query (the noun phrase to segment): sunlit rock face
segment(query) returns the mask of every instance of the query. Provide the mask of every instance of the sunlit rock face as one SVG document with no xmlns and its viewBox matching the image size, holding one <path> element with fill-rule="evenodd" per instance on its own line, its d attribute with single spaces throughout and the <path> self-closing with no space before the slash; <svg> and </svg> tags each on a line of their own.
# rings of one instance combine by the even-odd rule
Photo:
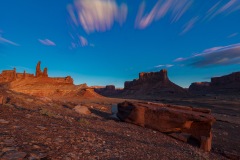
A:
<svg viewBox="0 0 240 160">
<path fill-rule="evenodd" d="M 191 139 L 196 141 L 195 145 L 206 151 L 211 151 L 212 135 L 212 130 L 211 132 L 212 125 L 215 121 L 215 119 L 210 113 L 211 111 L 207 109 L 195 108 L 188 107 L 182 106 L 178 106 L 165 104 L 161 104 L 142 102 L 128 102 L 118 103 L 118 111 L 117 115 L 119 119 L 126 122 L 131 123 L 144 127 L 149 128 L 163 132 L 169 134 L 175 138 L 190 143 Z"/>
<path fill-rule="evenodd" d="M 73 80 L 70 76 L 64 77 L 49 77 L 48 74 L 48 70 L 46 67 L 42 72 L 41 67 L 41 62 L 38 62 L 36 66 L 36 70 L 35 74 L 36 75 L 27 73 L 24 70 L 24 73 L 17 73 L 15 68 L 12 70 L 6 71 L 2 71 L 2 74 L 0 74 L 0 84 L 10 90 L 18 92 L 36 96 L 45 97 L 56 98 L 56 99 L 64 97 L 79 98 L 91 98 L 102 97 L 101 95 L 97 94 L 94 90 L 94 89 L 88 87 L 86 84 L 74 85 Z M 0 104 L 1 102 L 1 96 L 0 98 Z"/>
</svg>

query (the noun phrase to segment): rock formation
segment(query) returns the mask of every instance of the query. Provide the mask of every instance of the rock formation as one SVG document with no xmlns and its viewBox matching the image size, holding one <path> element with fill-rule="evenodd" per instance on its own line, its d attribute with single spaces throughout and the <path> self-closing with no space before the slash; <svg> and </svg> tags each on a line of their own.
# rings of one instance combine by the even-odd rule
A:
<svg viewBox="0 0 240 160">
<path fill-rule="evenodd" d="M 0 75 L 0 83 L 6 83 L 13 82 L 17 81 L 17 82 L 25 80 L 31 82 L 29 81 L 37 81 L 40 83 L 45 83 L 68 84 L 73 84 L 73 80 L 70 76 L 64 77 L 48 77 L 48 69 L 46 68 L 45 67 L 43 73 L 41 70 L 41 64 L 40 60 L 37 64 L 36 68 L 35 77 L 34 74 L 29 74 L 25 71 L 22 73 L 17 73 L 15 68 L 12 70 L 4 70 Z M 36 80 L 36 78 L 40 78 L 38 79 Z"/>
<path fill-rule="evenodd" d="M 202 82 L 192 83 L 189 88 L 189 91 L 193 93 L 200 94 L 209 94 L 207 93 L 214 94 L 240 94 L 240 72 L 237 72 L 227 75 L 224 76 L 211 78 L 211 82 Z"/>
<path fill-rule="evenodd" d="M 194 82 L 196 83 L 192 83 L 189 88 L 189 92 L 194 93 L 203 94 L 207 92 L 209 90 L 210 82 Z"/>
<path fill-rule="evenodd" d="M 125 82 L 124 87 L 124 89 L 122 95 L 132 96 L 136 97 L 152 97 L 150 98 L 162 96 L 179 95 L 183 96 L 187 94 L 187 91 L 170 81 L 167 74 L 167 70 L 162 70 L 158 72 L 143 73 L 143 72 L 139 74 L 139 79 L 136 79 L 132 81 L 129 81 Z"/>
<path fill-rule="evenodd" d="M 34 95 L 39 96 L 51 96 L 55 95 L 59 96 L 64 95 L 68 95 L 70 96 L 77 95 L 79 91 L 86 88 L 85 85 L 82 85 L 76 86 L 73 84 L 73 80 L 70 76 L 64 77 L 48 77 L 48 69 L 46 68 L 45 67 L 42 73 L 41 68 L 41 62 L 38 62 L 36 68 L 35 76 L 34 74 L 30 74 L 25 71 L 22 73 L 17 73 L 15 68 L 12 70 L 4 70 L 0 75 L 0 84 L 2 84 L 8 87 L 8 89 L 18 92 Z"/>
<path fill-rule="evenodd" d="M 122 89 L 117 88 L 113 85 L 108 85 L 105 87 L 93 87 L 95 92 L 99 93 L 101 95 L 105 96 L 109 96 L 111 97 L 119 95 L 122 91 Z"/>
<path fill-rule="evenodd" d="M 36 77 L 41 77 L 43 73 L 42 73 L 41 69 L 41 65 L 40 67 L 41 63 L 40 60 L 37 64 L 36 69 L 36 74 L 35 72 Z"/>
<path fill-rule="evenodd" d="M 172 136 L 185 142 L 196 141 L 195 145 L 197 145 L 201 148 L 206 151 L 211 151 L 212 134 L 211 129 L 212 125 L 215 121 L 214 117 L 210 113 L 211 111 L 206 109 L 194 108 L 189 107 L 177 106 L 165 104 L 161 104 L 142 102 L 128 102 L 118 103 L 118 111 L 117 115 L 120 119 L 120 120 L 156 130 L 169 134 Z"/>
<path fill-rule="evenodd" d="M 47 68 L 44 68 L 44 70 L 42 76 L 44 77 L 48 77 L 48 72 Z"/>
</svg>

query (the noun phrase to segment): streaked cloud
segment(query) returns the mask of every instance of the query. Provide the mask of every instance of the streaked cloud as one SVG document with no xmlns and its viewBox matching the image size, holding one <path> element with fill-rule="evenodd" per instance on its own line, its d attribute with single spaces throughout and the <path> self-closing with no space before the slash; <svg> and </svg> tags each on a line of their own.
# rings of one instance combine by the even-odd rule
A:
<svg viewBox="0 0 240 160">
<path fill-rule="evenodd" d="M 196 67 L 200 68 L 203 67 L 215 66 L 222 65 L 227 65 L 240 64 L 240 43 L 237 43 L 239 44 L 235 44 L 226 46 L 215 47 L 208 49 L 204 50 L 202 53 L 196 54 L 190 57 L 186 58 L 179 58 L 174 61 L 184 65 Z"/>
<path fill-rule="evenodd" d="M 232 34 L 231 34 L 227 37 L 230 38 L 237 36 L 239 33 L 234 33 Z"/>
<path fill-rule="evenodd" d="M 164 65 L 160 64 L 162 65 L 158 65 L 153 68 L 169 68 L 175 66 L 171 64 L 166 64 Z"/>
<path fill-rule="evenodd" d="M 38 39 L 39 42 L 44 45 L 49 46 L 56 46 L 56 44 L 52 41 L 48 39 L 41 40 L 43 39 Z"/>
<path fill-rule="evenodd" d="M 239 6 L 239 0 L 230 0 L 230 1 L 220 8 L 216 13 L 216 14 L 220 14 L 226 11 L 233 11 L 231 10 L 235 9 L 235 6 L 236 8 L 238 4 Z"/>
<path fill-rule="evenodd" d="M 125 21 L 127 17 L 128 9 L 127 4 L 123 3 L 120 5 L 117 4 L 115 0 L 74 0 L 73 4 L 69 4 L 67 7 L 71 22 L 77 27 L 80 26 L 86 31 L 84 32 L 91 33 L 96 31 L 99 32 L 103 32 L 111 29 L 115 21 L 122 25 Z"/>
<path fill-rule="evenodd" d="M 71 46 L 71 47 L 69 48 L 74 49 L 81 47 L 94 47 L 94 44 L 90 43 L 88 42 L 90 41 L 86 40 L 88 39 L 80 35 L 76 35 L 76 37 L 75 37 L 72 35 L 70 35 L 72 39 Z"/>
<path fill-rule="evenodd" d="M 88 45 L 88 43 L 87 39 L 82 36 L 79 37 L 79 38 L 81 46 L 83 46 L 83 47 Z"/>
<path fill-rule="evenodd" d="M 209 9 L 205 15 L 204 20 L 211 20 L 217 16 L 222 15 L 224 15 L 225 16 L 230 14 L 236 11 L 240 10 L 240 1 L 238 0 L 229 0 L 227 1 L 219 1 Z"/>
<path fill-rule="evenodd" d="M 164 17 L 167 13 L 171 14 L 171 22 L 177 22 L 191 6 L 192 5 L 192 1 L 186 0 L 167 0 L 169 1 L 162 0 L 158 0 L 158 1 L 149 13 L 144 14 L 146 6 L 145 2 L 142 3 L 139 7 L 135 22 L 135 27 L 139 29 L 143 29 L 149 26 L 153 21 L 157 21 Z"/>
<path fill-rule="evenodd" d="M 5 38 L 3 38 L 0 34 L 0 44 L 7 44 L 17 46 L 18 46 L 20 45 L 12 41 Z"/>
<path fill-rule="evenodd" d="M 192 29 L 195 24 L 199 19 L 199 17 L 195 17 L 191 19 L 184 27 L 183 31 L 180 33 L 181 35 L 186 33 L 187 32 L 191 29 Z"/>
</svg>

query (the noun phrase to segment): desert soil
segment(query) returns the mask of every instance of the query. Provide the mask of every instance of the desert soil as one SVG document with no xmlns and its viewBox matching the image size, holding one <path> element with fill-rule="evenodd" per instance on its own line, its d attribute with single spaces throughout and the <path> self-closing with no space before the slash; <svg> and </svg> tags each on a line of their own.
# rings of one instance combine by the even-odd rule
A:
<svg viewBox="0 0 240 160">
<path fill-rule="evenodd" d="M 111 105 L 125 100 L 121 99 L 99 98 L 95 99 L 65 98 L 53 100 L 49 98 L 39 98 L 9 91 L 3 94 L 8 97 L 7 103 L 0 106 L 0 159 L 69 159 L 145 159 L 182 159 L 186 160 L 197 159 L 214 159 L 218 160 L 231 158 L 232 159 L 238 159 L 240 151 L 239 139 L 240 127 L 239 121 L 240 113 L 239 101 L 229 101 L 205 97 L 202 99 L 162 99 L 161 102 L 178 104 L 192 106 L 211 108 L 213 113 L 216 117 L 217 121 L 213 127 L 213 144 L 211 153 L 204 152 L 198 148 L 174 139 L 162 133 L 149 129 L 111 119 Z M 78 104 L 88 107 L 92 113 L 88 115 L 82 115 L 77 113 L 72 109 Z"/>
</svg>

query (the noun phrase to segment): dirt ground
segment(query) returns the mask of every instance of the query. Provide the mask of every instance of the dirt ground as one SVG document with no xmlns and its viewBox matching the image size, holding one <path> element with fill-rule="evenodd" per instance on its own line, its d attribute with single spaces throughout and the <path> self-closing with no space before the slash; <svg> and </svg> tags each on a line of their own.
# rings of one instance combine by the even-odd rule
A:
<svg viewBox="0 0 240 160">
<path fill-rule="evenodd" d="M 240 101 L 237 99 L 234 100 L 226 98 L 206 97 L 186 99 L 161 99 L 158 103 L 167 103 L 191 106 L 195 107 L 210 108 L 217 120 L 213 127 L 213 143 L 211 152 L 207 153 L 195 147 L 172 138 L 159 132 L 134 125 L 114 120 L 110 118 L 111 112 L 111 105 L 124 101 L 123 99 L 100 98 L 95 99 L 67 98 L 57 99 L 53 100 L 49 98 L 39 98 L 18 93 L 8 92 L 1 93 L 8 97 L 7 104 L 0 105 L 0 159 L 69 159 L 152 159 L 212 159 L 239 159 L 240 147 L 239 135 L 240 131 Z M 92 113 L 88 115 L 82 115 L 77 113 L 72 109 L 78 104 L 88 107 Z"/>
</svg>

